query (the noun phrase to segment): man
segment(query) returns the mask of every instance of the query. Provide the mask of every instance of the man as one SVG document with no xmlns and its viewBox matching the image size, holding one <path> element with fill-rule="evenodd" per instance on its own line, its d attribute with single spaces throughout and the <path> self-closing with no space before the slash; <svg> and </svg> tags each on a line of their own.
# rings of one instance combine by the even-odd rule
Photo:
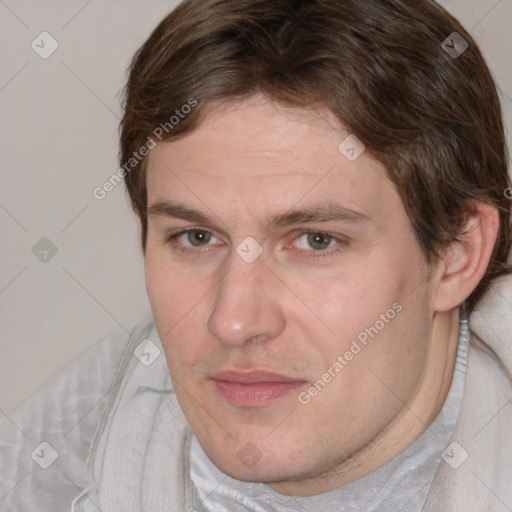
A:
<svg viewBox="0 0 512 512">
<path fill-rule="evenodd" d="M 121 169 L 133 207 L 139 216 L 152 318 L 102 343 L 54 382 L 50 397 L 72 396 L 57 408 L 62 419 L 45 432 L 55 437 L 32 456 L 46 460 L 51 449 L 60 455 L 51 473 L 27 471 L 26 503 L 40 494 L 40 508 L 113 511 L 241 511 L 285 510 L 446 511 L 512 510 L 510 485 L 512 361 L 503 315 L 510 315 L 506 278 L 510 245 L 510 186 L 499 100 L 492 78 L 474 41 L 458 22 L 432 1 L 264 0 L 186 0 L 162 21 L 136 55 L 131 66 L 121 127 Z M 22 431 L 34 413 L 27 405 L 15 418 Z M 79 410 L 87 419 L 65 426 Z M 16 490 L 9 499 L 19 507 L 23 499 Z"/>
</svg>

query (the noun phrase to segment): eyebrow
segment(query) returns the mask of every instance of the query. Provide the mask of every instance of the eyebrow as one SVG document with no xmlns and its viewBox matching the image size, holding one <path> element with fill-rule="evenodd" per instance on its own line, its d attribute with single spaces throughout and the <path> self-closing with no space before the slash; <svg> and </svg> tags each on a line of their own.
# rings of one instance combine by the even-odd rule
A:
<svg viewBox="0 0 512 512">
<path fill-rule="evenodd" d="M 179 204 L 172 203 L 168 201 L 159 201 L 148 207 L 148 218 L 160 216 L 173 218 L 177 218 L 200 224 L 206 224 L 211 222 L 211 216 L 199 210 L 189 208 Z"/>
<path fill-rule="evenodd" d="M 361 212 L 347 208 L 337 203 L 323 203 L 325 204 L 309 206 L 299 209 L 295 209 L 282 213 L 275 214 L 267 218 L 267 230 L 286 227 L 292 225 L 316 222 L 324 223 L 327 222 L 343 222 L 354 223 L 367 222 L 371 220 L 369 216 Z M 213 217 L 204 211 L 190 208 L 183 205 L 166 201 L 159 201 L 148 207 L 148 217 L 154 217 L 161 216 L 180 219 L 204 225 L 213 223 Z"/>
<path fill-rule="evenodd" d="M 312 222 L 333 222 L 331 221 L 356 223 L 370 220 L 370 217 L 361 212 L 350 209 L 336 203 L 323 203 L 325 204 L 311 206 L 300 209 L 294 209 L 285 213 L 272 215 L 268 221 L 268 228 L 278 228 L 296 224 L 302 224 Z"/>
</svg>

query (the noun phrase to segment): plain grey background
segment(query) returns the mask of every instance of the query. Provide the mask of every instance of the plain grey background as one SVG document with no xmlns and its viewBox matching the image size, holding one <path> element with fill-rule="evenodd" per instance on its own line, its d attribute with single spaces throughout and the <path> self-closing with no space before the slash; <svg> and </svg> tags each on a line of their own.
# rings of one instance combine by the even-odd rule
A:
<svg viewBox="0 0 512 512">
<path fill-rule="evenodd" d="M 0 0 L 0 151 L 1 159 L 0 192 L 0 410 L 8 413 L 61 369 L 102 338 L 137 321 L 149 312 L 137 222 L 128 205 L 123 186 L 118 186 L 102 200 L 96 199 L 92 193 L 117 171 L 117 130 L 121 113 L 119 93 L 124 84 L 126 68 L 133 54 L 160 20 L 178 2 L 130 0 Z M 512 0 L 450 0 L 439 2 L 457 16 L 481 46 L 501 90 L 510 139 L 512 124 L 512 38 L 511 34 Z M 57 43 L 58 47 L 50 56 L 44 57 Z"/>
</svg>

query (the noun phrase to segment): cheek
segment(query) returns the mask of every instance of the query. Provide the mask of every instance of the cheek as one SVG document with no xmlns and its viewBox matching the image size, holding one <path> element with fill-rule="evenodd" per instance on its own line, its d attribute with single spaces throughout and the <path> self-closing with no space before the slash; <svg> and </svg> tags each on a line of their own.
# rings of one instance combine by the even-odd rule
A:
<svg viewBox="0 0 512 512">
<path fill-rule="evenodd" d="M 304 315 L 304 308 L 295 308 L 293 321 L 310 342 L 309 350 L 316 353 L 316 358 L 329 368 L 339 355 L 343 355 L 348 351 L 357 355 L 346 354 L 351 359 L 350 366 L 365 368 L 374 365 L 384 368 L 386 362 L 386 373 L 391 377 L 394 369 L 409 365 L 417 372 L 424 356 L 424 346 L 412 347 L 416 340 L 425 340 L 425 323 L 429 316 L 428 291 L 425 282 L 422 283 L 423 268 L 421 264 L 415 265 L 412 257 L 409 265 L 404 265 L 403 259 L 393 255 L 381 253 L 358 268 L 352 267 L 347 271 L 342 270 L 330 279 L 323 279 L 318 282 L 301 282 L 297 279 L 295 285 L 297 293 L 308 307 L 308 314 Z"/>
<path fill-rule="evenodd" d="M 351 338 L 380 319 L 380 314 L 386 314 L 400 298 L 406 288 L 396 276 L 381 276 L 368 272 L 351 271 L 343 272 L 329 280 L 324 280 L 320 283 L 296 283 L 295 288 L 309 311 L 314 313 L 316 318 L 308 325 L 322 327 L 335 338 Z M 296 314 L 296 321 L 306 329 L 312 314 L 307 316 Z M 302 312 L 297 309 L 296 313 Z"/>
<path fill-rule="evenodd" d="M 170 263 L 163 250 L 153 249 L 149 245 L 146 252 L 145 269 L 146 289 L 155 320 L 160 329 L 166 333 L 172 330 L 188 316 L 194 314 L 194 306 L 198 304 L 206 297 L 208 290 L 208 280 L 202 277 L 198 279 L 188 275 Z"/>
<path fill-rule="evenodd" d="M 170 371 L 174 376 L 183 373 L 185 368 L 191 365 L 203 349 L 201 330 L 205 326 L 208 304 L 208 281 L 204 279 L 192 279 L 175 270 L 160 258 L 148 250 L 146 254 L 146 287 L 157 329 L 167 360 Z"/>
</svg>

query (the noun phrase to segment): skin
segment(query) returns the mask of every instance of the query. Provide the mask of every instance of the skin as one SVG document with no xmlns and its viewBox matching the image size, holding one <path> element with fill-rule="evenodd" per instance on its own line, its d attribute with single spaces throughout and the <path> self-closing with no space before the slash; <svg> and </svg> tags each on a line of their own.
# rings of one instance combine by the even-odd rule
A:
<svg viewBox="0 0 512 512">
<path fill-rule="evenodd" d="M 147 291 L 179 403 L 206 454 L 223 472 L 243 481 L 266 482 L 280 494 L 313 495 L 339 487 L 376 469 L 404 450 L 432 422 L 444 403 L 452 378 L 458 335 L 458 315 L 455 308 L 474 290 L 487 265 L 499 222 L 495 211 L 481 205 L 469 222 L 467 241 L 452 245 L 434 268 L 427 267 L 400 199 L 381 165 L 366 151 L 352 163 L 337 149 L 349 133 L 331 114 L 277 106 L 260 95 L 250 100 L 211 108 L 205 121 L 187 137 L 157 145 L 150 153 L 147 170 L 148 202 L 150 209 L 146 255 Z M 226 368 L 268 370 L 306 381 L 301 387 L 261 408 L 230 405 L 217 391 L 210 376 Z M 403 308 L 308 404 L 299 403 L 298 394 L 307 391 L 350 347 L 353 340 L 397 303 Z M 268 227 L 268 219 L 278 214 L 333 203 L 363 214 L 365 219 L 324 221 L 317 216 L 293 224 Z M 203 212 L 208 218 L 200 222 L 169 216 L 155 204 L 168 202 Z M 250 235 L 264 251 L 253 263 L 247 263 L 235 250 Z M 237 454 L 255 447 L 261 459 L 248 468 Z M 178 234 L 185 229 L 211 233 L 210 240 L 204 233 Z M 332 234 L 310 238 L 304 231 Z"/>
</svg>

